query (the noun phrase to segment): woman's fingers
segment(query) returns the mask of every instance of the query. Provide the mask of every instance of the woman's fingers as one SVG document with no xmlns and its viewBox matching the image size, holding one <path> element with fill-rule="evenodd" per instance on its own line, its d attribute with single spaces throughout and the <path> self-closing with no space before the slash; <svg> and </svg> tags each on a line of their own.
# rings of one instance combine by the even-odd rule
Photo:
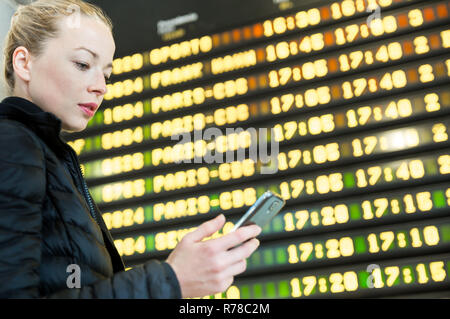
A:
<svg viewBox="0 0 450 319">
<path fill-rule="evenodd" d="M 240 246 L 232 249 L 227 252 L 227 256 L 225 257 L 230 264 L 226 270 L 228 276 L 235 276 L 245 271 L 247 264 L 246 260 L 259 246 L 259 240 L 254 238 Z"/>
<path fill-rule="evenodd" d="M 233 277 L 238 275 L 242 273 L 246 270 L 247 264 L 246 260 L 244 259 L 239 261 L 238 262 L 231 265 L 227 268 L 227 277 Z"/>
<path fill-rule="evenodd" d="M 260 241 L 255 238 L 254 238 L 243 244 L 228 251 L 227 252 L 227 257 L 226 257 L 229 262 L 229 263 L 233 264 L 241 260 L 244 260 L 250 257 L 250 256 L 259 246 L 259 242 Z"/>
<path fill-rule="evenodd" d="M 209 237 L 222 228 L 225 222 L 225 217 L 220 215 L 200 225 L 195 231 L 191 232 L 184 237 L 170 254 L 167 261 L 172 267 L 179 281 L 183 297 L 195 297 L 207 295 L 212 293 L 225 291 L 231 284 L 235 276 L 245 271 L 246 267 L 246 259 L 257 249 L 259 242 L 255 237 L 261 232 L 261 228 L 255 225 L 242 227 L 233 232 L 218 238 L 202 241 L 205 237 Z"/>
<path fill-rule="evenodd" d="M 249 239 L 257 237 L 261 232 L 261 228 L 256 225 L 249 225 L 251 226 L 246 226 L 238 228 L 237 230 L 214 240 L 218 242 L 217 246 L 224 250 L 228 250 L 233 248 L 249 240 Z"/>
<path fill-rule="evenodd" d="M 210 236 L 212 235 L 223 227 L 225 222 L 225 218 L 223 214 L 221 214 L 215 218 L 210 220 L 203 223 L 194 231 L 186 235 L 185 238 L 190 241 L 195 242 L 199 242 L 205 238 Z"/>
</svg>

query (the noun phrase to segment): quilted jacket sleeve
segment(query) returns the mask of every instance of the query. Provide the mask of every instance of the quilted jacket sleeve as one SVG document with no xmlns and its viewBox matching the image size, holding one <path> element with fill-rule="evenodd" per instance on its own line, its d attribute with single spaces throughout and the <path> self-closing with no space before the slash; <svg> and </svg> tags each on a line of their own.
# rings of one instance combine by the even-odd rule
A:
<svg viewBox="0 0 450 319">
<path fill-rule="evenodd" d="M 116 273 L 113 277 L 100 281 L 90 286 L 62 290 L 48 296 L 41 295 L 39 289 L 39 268 L 41 257 L 42 204 L 45 197 L 46 187 L 45 161 L 43 151 L 36 137 L 29 133 L 27 129 L 3 120 L 0 125 L 0 298 L 181 298 L 180 288 L 175 274 L 170 266 L 166 262 L 151 261 L 139 267 L 126 271 Z"/>
<path fill-rule="evenodd" d="M 40 261 L 41 247 L 41 225 L 42 219 L 41 208 L 46 188 L 45 170 L 42 151 L 36 141 L 26 132 L 25 128 L 18 129 L 17 125 L 9 124 L 2 122 L 0 126 L 0 266 L 0 297 L 4 298 L 11 297 L 38 297 L 37 289 L 39 282 L 39 276 L 38 269 Z"/>
<path fill-rule="evenodd" d="M 134 298 L 139 299 L 156 298 L 160 299 L 181 298 L 181 294 L 178 282 L 170 265 L 165 262 L 161 262 L 153 260 L 127 271 L 118 272 L 111 278 L 100 281 L 94 285 L 78 288 L 66 289 L 52 294 L 47 298 L 105 298 L 110 299 L 121 298 L 125 299 Z"/>
</svg>

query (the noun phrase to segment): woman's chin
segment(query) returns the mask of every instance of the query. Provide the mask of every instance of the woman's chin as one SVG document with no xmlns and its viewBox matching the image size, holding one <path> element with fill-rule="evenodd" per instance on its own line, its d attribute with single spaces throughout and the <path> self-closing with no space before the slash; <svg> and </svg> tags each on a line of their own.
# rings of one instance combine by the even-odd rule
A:
<svg viewBox="0 0 450 319">
<path fill-rule="evenodd" d="M 82 131 L 86 128 L 87 124 L 87 121 L 86 121 L 82 123 L 63 123 L 62 127 L 62 131 L 69 133 L 73 133 Z"/>
</svg>

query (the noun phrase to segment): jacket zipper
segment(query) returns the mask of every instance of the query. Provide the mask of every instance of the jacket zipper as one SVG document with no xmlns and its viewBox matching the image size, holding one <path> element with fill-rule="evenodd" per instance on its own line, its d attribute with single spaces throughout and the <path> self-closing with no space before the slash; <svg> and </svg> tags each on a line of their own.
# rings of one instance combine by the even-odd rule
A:
<svg viewBox="0 0 450 319">
<path fill-rule="evenodd" d="M 91 214 L 94 219 L 101 230 L 106 246 L 106 241 L 110 242 L 113 250 L 114 248 L 116 252 L 109 252 L 111 259 L 112 264 L 113 262 L 113 267 L 120 267 L 116 269 L 122 270 L 126 269 L 121 258 L 114 245 L 113 240 L 110 235 L 108 238 L 108 233 L 103 230 L 102 224 L 99 220 L 99 217 L 94 208 L 93 201 L 91 197 L 84 178 L 84 174 L 83 170 L 73 149 L 69 146 L 68 146 L 72 159 L 77 167 L 77 172 L 82 184 L 85 198 L 87 200 Z M 114 266 L 113 257 L 114 253 L 119 257 L 120 265 Z M 106 233 L 106 238 L 105 236 Z"/>
<path fill-rule="evenodd" d="M 78 174 L 81 181 L 84 195 L 88 203 L 92 217 L 93 217 L 99 226 L 100 226 L 97 215 L 94 208 L 92 199 L 90 195 L 84 178 L 84 174 L 80 164 L 79 163 L 76 156 L 73 154 L 73 150 L 71 148 L 70 150 L 70 154 L 76 165 Z"/>
<path fill-rule="evenodd" d="M 82 182 L 85 195 L 87 197 L 89 208 L 90 206 L 91 213 L 96 221 L 100 225 L 98 221 L 96 212 L 94 208 L 92 199 L 89 192 L 85 181 L 83 171 L 80 164 L 79 167 L 82 177 Z"/>
</svg>

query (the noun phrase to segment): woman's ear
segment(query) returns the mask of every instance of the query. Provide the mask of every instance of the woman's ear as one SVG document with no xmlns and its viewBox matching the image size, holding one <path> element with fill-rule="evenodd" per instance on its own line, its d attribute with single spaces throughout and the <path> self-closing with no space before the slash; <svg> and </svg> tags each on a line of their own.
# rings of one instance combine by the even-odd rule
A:
<svg viewBox="0 0 450 319">
<path fill-rule="evenodd" d="M 13 61 L 12 62 L 14 71 L 17 77 L 21 79 L 26 82 L 29 82 L 31 78 L 31 54 L 25 47 L 21 46 L 16 48 L 14 52 L 12 57 Z"/>
</svg>

